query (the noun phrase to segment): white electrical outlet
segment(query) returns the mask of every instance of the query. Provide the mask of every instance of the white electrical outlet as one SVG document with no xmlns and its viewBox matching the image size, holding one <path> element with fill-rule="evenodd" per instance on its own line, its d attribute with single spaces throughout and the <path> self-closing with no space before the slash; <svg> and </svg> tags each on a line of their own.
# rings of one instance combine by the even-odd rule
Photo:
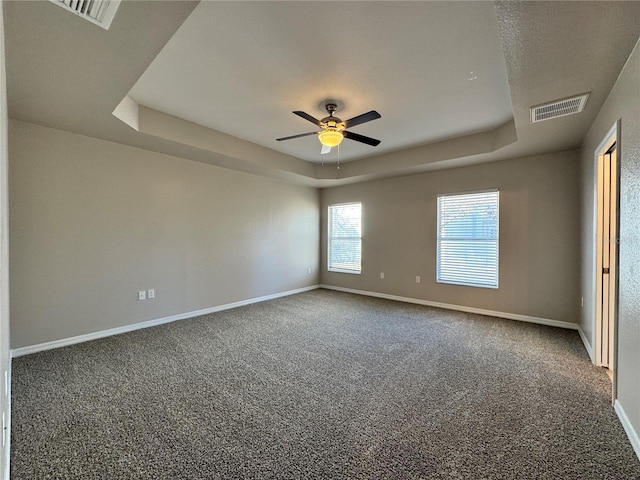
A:
<svg viewBox="0 0 640 480">
<path fill-rule="evenodd" d="M 380 279 L 384 279 L 385 277 L 385 276 L 384 272 L 380 272 Z"/>
<path fill-rule="evenodd" d="M 421 281 L 421 280 L 420 276 L 416 276 L 415 279 L 416 277 L 416 283 L 420 283 Z"/>
<path fill-rule="evenodd" d="M 145 300 L 146 298 L 146 291 L 144 290 L 138 292 L 138 300 Z"/>
<path fill-rule="evenodd" d="M 153 289 L 149 289 L 147 292 L 147 297 L 148 299 L 152 299 L 155 298 L 155 290 Z"/>
<path fill-rule="evenodd" d="M 307 270 L 307 274 L 311 274 L 312 270 L 310 266 Z"/>
</svg>

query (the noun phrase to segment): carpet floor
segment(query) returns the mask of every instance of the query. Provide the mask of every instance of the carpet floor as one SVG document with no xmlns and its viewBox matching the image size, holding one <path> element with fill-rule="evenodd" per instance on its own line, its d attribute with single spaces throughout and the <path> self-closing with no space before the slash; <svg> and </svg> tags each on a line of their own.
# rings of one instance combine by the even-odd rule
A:
<svg viewBox="0 0 640 480">
<path fill-rule="evenodd" d="M 314 291 L 13 359 L 11 480 L 72 479 L 535 479 L 640 479 L 640 464 L 611 406 L 609 380 L 603 371 L 592 366 L 576 331 L 572 331 L 325 290 Z"/>
</svg>

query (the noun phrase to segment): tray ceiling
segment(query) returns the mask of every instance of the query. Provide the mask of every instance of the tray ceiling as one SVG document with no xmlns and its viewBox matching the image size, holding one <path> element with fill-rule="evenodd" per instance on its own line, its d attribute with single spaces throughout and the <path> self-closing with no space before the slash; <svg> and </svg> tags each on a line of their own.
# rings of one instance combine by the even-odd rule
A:
<svg viewBox="0 0 640 480">
<path fill-rule="evenodd" d="M 580 148 L 583 139 L 640 36 L 640 2 L 607 1 L 399 2 L 259 2 L 126 1 L 121 4 L 108 32 L 47 1 L 3 1 L 4 12 L 9 117 L 205 163 L 292 182 L 320 187 Z M 321 158 L 319 141 L 313 136 L 279 143 L 275 138 L 312 131 L 315 126 L 290 112 L 297 109 L 322 118 L 321 102 L 326 99 L 338 100 L 343 120 L 375 108 L 383 118 L 354 127 L 352 131 L 383 141 L 375 148 L 345 139 L 340 148 L 341 169 L 334 168 L 338 151 Z M 584 112 L 531 124 L 530 107 L 589 92 Z"/>
</svg>

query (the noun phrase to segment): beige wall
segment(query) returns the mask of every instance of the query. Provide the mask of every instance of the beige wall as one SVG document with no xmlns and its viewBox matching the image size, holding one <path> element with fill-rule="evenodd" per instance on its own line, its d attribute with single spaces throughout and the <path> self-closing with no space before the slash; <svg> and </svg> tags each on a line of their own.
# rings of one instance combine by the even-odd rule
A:
<svg viewBox="0 0 640 480">
<path fill-rule="evenodd" d="M 318 283 L 319 197 L 317 189 L 297 186 L 18 121 L 10 121 L 10 204 L 11 346 L 17 348 L 301 288 Z M 155 288 L 156 299 L 137 301 L 138 290 Z"/>
<path fill-rule="evenodd" d="M 618 334 L 617 359 L 618 399 L 636 433 L 640 432 L 640 376 L 637 369 L 640 364 L 640 163 L 640 40 L 626 64 L 608 98 L 591 127 L 583 145 L 581 162 L 582 246 L 582 293 L 585 298 L 585 307 L 581 319 L 581 326 L 592 346 L 594 345 L 594 265 L 593 258 L 595 229 L 594 222 L 594 187 L 595 183 L 594 152 L 612 126 L 619 120 L 621 140 L 618 151 L 620 167 L 620 217 Z"/>
<path fill-rule="evenodd" d="M 322 236 L 321 280 L 323 284 L 508 313 L 576 323 L 578 319 L 579 298 L 578 215 L 578 152 L 573 151 L 536 157 L 501 162 L 325 189 L 321 191 Z M 435 282 L 436 232 L 436 195 L 485 189 L 500 188 L 500 273 L 498 290 L 439 284 Z M 326 271 L 326 211 L 329 204 L 356 201 L 363 203 L 363 262 L 361 275 L 335 273 Z M 421 276 L 421 284 L 415 282 L 415 276 Z M 380 271 L 385 273 L 384 280 L 380 279 Z"/>
</svg>

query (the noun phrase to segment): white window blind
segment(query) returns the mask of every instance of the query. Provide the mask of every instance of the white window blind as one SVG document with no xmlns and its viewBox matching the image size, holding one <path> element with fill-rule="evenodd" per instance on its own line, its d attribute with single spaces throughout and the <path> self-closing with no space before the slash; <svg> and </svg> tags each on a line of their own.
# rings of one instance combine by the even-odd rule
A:
<svg viewBox="0 0 640 480">
<path fill-rule="evenodd" d="M 361 273 L 361 203 L 350 203 L 329 206 L 328 215 L 328 271 L 348 273 Z"/>
<path fill-rule="evenodd" d="M 495 190 L 482 192 L 437 196 L 437 282 L 488 288 L 498 288 L 499 254 L 499 192 Z"/>
</svg>

